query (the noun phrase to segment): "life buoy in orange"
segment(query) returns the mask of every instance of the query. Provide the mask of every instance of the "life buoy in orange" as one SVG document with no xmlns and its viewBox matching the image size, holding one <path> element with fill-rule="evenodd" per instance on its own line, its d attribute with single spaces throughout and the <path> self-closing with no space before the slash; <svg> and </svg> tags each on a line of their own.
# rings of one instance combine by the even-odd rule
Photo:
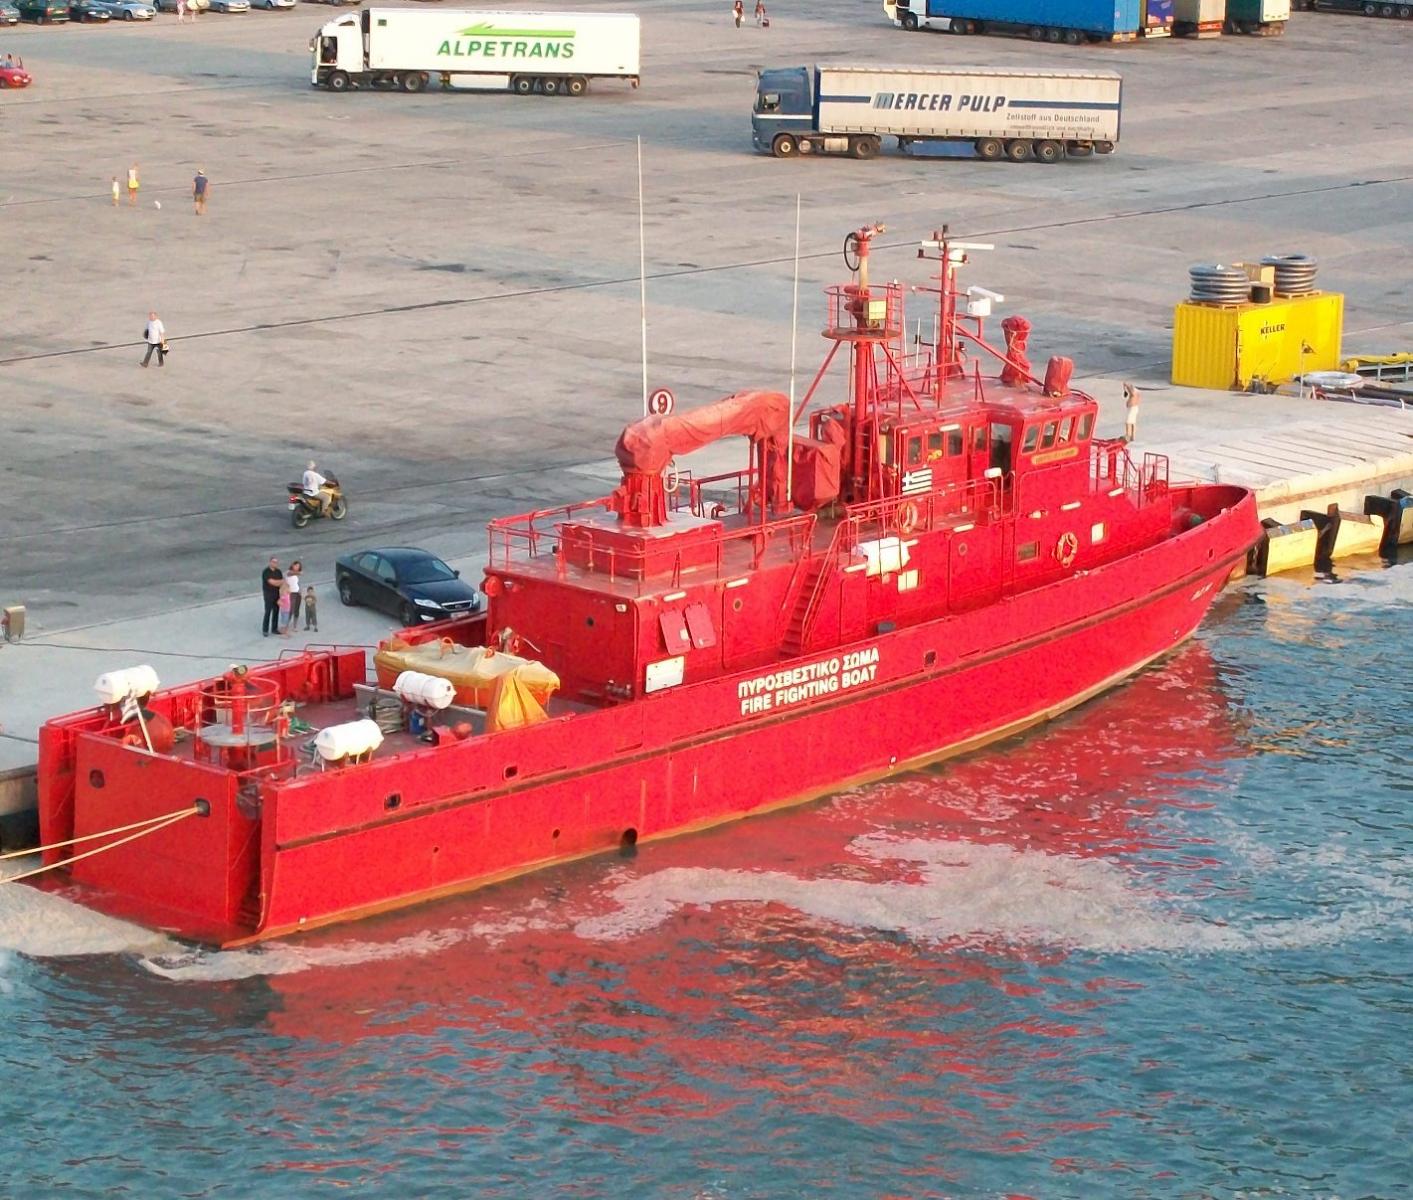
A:
<svg viewBox="0 0 1413 1200">
<path fill-rule="evenodd" d="M 1062 566 L 1069 567 L 1075 560 L 1079 546 L 1078 536 L 1072 531 L 1067 531 L 1060 536 L 1055 549 L 1055 557 Z"/>
<path fill-rule="evenodd" d="M 906 501 L 898 507 L 896 521 L 898 532 L 904 536 L 911 534 L 918 526 L 920 516 L 917 504 L 912 501 Z"/>
</svg>

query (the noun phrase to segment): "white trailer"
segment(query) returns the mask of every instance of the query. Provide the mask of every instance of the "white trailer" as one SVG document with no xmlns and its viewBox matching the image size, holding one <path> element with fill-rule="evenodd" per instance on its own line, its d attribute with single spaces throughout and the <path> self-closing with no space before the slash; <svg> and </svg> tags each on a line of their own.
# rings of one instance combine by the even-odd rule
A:
<svg viewBox="0 0 1413 1200">
<path fill-rule="evenodd" d="M 621 78 L 638 87 L 640 67 L 640 21 L 636 15 L 620 14 L 390 8 L 373 7 L 353 12 L 325 24 L 311 43 L 313 85 L 339 92 L 362 86 L 419 93 L 430 83 L 470 89 L 581 96 L 592 79 Z"/>
<path fill-rule="evenodd" d="M 1054 162 L 1066 157 L 1111 152 L 1119 139 L 1122 80 L 1112 72 L 1074 71 L 955 70 L 923 67 L 828 66 L 770 69 L 760 72 L 752 121 L 754 146 L 780 158 L 809 153 L 835 153 L 870 159 L 880 151 L 883 136 L 895 136 L 903 149 L 915 143 L 968 142 L 980 159 Z"/>
</svg>

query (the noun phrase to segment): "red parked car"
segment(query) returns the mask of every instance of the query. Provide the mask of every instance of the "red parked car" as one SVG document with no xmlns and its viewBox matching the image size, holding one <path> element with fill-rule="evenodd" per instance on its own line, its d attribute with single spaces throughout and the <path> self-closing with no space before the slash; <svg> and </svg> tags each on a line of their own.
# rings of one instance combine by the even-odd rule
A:
<svg viewBox="0 0 1413 1200">
<path fill-rule="evenodd" d="M 32 81 L 32 77 L 25 71 L 22 60 L 7 57 L 0 57 L 0 88 L 20 88 L 28 86 Z"/>
</svg>

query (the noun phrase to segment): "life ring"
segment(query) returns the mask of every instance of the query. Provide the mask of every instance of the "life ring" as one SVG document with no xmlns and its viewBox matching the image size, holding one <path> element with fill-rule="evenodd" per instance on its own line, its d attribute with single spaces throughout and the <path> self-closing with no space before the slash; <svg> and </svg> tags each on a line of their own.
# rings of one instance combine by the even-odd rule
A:
<svg viewBox="0 0 1413 1200">
<path fill-rule="evenodd" d="M 917 504 L 912 501 L 906 501 L 899 506 L 897 511 L 896 522 L 899 533 L 904 536 L 911 534 L 918 526 L 920 516 Z"/>
<path fill-rule="evenodd" d="M 1060 536 L 1055 549 L 1055 557 L 1062 566 L 1069 567 L 1075 560 L 1079 546 L 1078 536 L 1072 531 L 1067 531 Z"/>
</svg>

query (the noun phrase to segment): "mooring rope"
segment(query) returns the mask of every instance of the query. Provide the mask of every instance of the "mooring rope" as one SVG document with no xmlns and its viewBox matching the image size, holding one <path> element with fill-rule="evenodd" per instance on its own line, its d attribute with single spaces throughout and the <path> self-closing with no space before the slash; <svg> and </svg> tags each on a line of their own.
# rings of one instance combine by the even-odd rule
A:
<svg viewBox="0 0 1413 1200">
<path fill-rule="evenodd" d="M 152 817 L 125 825 L 94 833 L 28 849 L 4 853 L 0 853 L 0 862 L 29 856 L 127 832 L 145 826 L 165 821 L 179 815 L 187 815 L 198 806 L 191 807 Z"/>
<path fill-rule="evenodd" d="M 193 804 L 190 808 L 135 824 L 143 827 L 121 839 L 68 858 L 0 879 L 1 883 L 11 883 L 26 879 L 60 867 L 65 867 L 161 830 L 199 813 L 202 807 Z M 130 825 L 72 841 L 90 840 L 135 827 Z M 74 842 L 63 842 L 43 849 L 54 849 Z M 24 853 L 31 854 L 39 852 L 32 850 Z M 4 857 L 17 857 L 11 854 Z"/>
</svg>

